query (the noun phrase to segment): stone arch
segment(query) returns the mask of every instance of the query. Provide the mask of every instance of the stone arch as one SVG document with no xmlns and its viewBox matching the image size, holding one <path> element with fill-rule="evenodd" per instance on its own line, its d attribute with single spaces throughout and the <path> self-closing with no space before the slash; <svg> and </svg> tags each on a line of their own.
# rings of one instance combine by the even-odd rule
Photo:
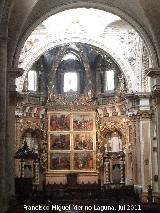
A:
<svg viewBox="0 0 160 213">
<path fill-rule="evenodd" d="M 156 50 L 156 48 L 152 40 L 148 35 L 139 22 L 129 15 L 118 8 L 110 5 L 110 4 L 103 1 L 99 2 L 95 0 L 90 0 L 92 1 L 83 2 L 79 1 L 75 2 L 64 2 L 62 1 L 61 5 L 53 7 L 50 11 L 48 11 L 41 16 L 34 20 L 32 25 L 30 25 L 21 38 L 15 52 L 14 62 L 13 66 L 18 66 L 18 63 L 21 50 L 24 45 L 25 42 L 33 30 L 43 21 L 50 16 L 68 9 L 84 8 L 93 8 L 112 13 L 122 18 L 123 19 L 133 27 L 139 34 L 146 44 L 147 47 L 149 51 L 149 53 L 151 57 L 151 67 L 158 67 L 159 65 L 159 61 L 158 54 Z"/>
<path fill-rule="evenodd" d="M 30 50 L 25 59 L 24 63 L 23 63 L 19 66 L 25 70 L 25 71 L 22 77 L 18 79 L 17 80 L 17 86 L 19 85 L 18 91 L 22 91 L 24 80 L 27 73 L 35 61 L 45 52 L 57 46 L 63 45 L 69 43 L 76 42 L 83 43 L 87 43 L 91 45 L 95 46 L 103 50 L 109 54 L 117 63 L 124 74 L 128 84 L 128 89 L 130 92 L 135 90 L 135 85 L 132 83 L 136 80 L 133 72 L 129 64 L 124 60 L 122 56 L 118 55 L 105 44 L 100 40 L 90 39 L 84 36 L 85 37 L 81 37 L 78 35 L 72 35 L 72 37 L 68 38 L 67 36 L 62 38 L 57 36 L 58 38 L 53 40 L 51 37 L 48 41 L 47 41 L 41 45 L 38 46 Z"/>
</svg>

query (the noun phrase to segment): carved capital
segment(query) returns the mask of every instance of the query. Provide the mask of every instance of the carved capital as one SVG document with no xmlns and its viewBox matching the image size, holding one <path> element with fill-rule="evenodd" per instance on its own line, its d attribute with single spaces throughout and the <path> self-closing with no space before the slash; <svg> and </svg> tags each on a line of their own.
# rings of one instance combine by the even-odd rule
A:
<svg viewBox="0 0 160 213">
<path fill-rule="evenodd" d="M 13 69 L 8 69 L 8 83 L 9 91 L 13 91 L 12 92 L 16 91 L 15 79 L 18 77 L 19 77 L 23 74 L 24 70 L 21 68 L 11 68 Z"/>
<path fill-rule="evenodd" d="M 152 88 L 154 97 L 156 98 L 160 96 L 160 84 L 155 84 Z"/>
<path fill-rule="evenodd" d="M 155 78 L 160 77 L 160 68 L 159 67 L 157 68 L 150 68 L 146 70 L 147 76 L 152 77 L 150 78 Z"/>
<path fill-rule="evenodd" d="M 17 101 L 17 95 L 15 81 L 16 78 L 21 76 L 23 73 L 24 72 L 22 68 L 10 68 L 12 69 L 8 69 L 8 82 L 9 98 L 9 103 L 11 106 L 15 106 Z"/>
<path fill-rule="evenodd" d="M 8 74 L 9 78 L 13 78 L 14 79 L 23 75 L 24 71 L 24 69 L 22 68 L 10 68 L 12 69 L 8 69 Z"/>
<path fill-rule="evenodd" d="M 151 119 L 153 112 L 152 110 L 139 110 L 137 114 L 140 118 L 141 119 Z"/>
<path fill-rule="evenodd" d="M 156 69 L 150 68 L 147 75 L 152 78 L 151 79 L 152 92 L 154 96 L 157 96 L 157 93 L 159 96 L 160 92 L 160 68 L 154 68 Z"/>
</svg>

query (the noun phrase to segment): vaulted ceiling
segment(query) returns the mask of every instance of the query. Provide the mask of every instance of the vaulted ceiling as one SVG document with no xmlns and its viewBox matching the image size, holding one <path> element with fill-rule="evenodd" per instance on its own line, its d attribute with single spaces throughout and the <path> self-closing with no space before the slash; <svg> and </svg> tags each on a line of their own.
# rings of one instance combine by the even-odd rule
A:
<svg viewBox="0 0 160 213">
<path fill-rule="evenodd" d="M 8 29 L 6 29 L 4 25 L 1 24 L 1 36 L 3 36 L 3 32 L 8 31 L 9 38 L 8 41 L 8 60 L 9 64 L 13 66 L 15 62 L 14 60 L 18 55 L 23 45 L 25 40 L 34 28 L 44 19 L 49 16 L 65 9 L 81 7 L 96 8 L 112 12 L 118 15 L 123 18 L 136 28 L 148 44 L 151 50 L 152 54 L 154 54 L 155 63 L 157 62 L 156 57 L 158 54 L 158 63 L 154 65 L 159 66 L 160 52 L 160 39 L 159 35 L 160 31 L 160 24 L 159 20 L 160 16 L 160 1 L 158 0 L 107 0 L 87 0 L 89 1 L 83 0 L 32 0 L 0 0 L 0 20 L 2 20 L 8 16 Z"/>
</svg>

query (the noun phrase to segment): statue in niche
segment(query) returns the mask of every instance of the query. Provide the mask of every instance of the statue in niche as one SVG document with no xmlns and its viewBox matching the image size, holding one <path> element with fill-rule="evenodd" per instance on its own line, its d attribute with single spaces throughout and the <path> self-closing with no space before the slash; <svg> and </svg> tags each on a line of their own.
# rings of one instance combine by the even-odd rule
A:
<svg viewBox="0 0 160 213">
<path fill-rule="evenodd" d="M 112 136 L 109 142 L 110 146 L 111 152 L 120 152 L 122 149 L 122 142 L 118 133 L 119 132 L 114 132 L 113 131 Z"/>
<path fill-rule="evenodd" d="M 32 136 L 32 134 L 30 133 L 26 133 L 26 135 L 22 144 L 23 146 L 26 141 L 26 143 L 30 151 L 34 151 L 33 152 L 38 154 L 38 142 L 36 137 Z"/>
<path fill-rule="evenodd" d="M 111 134 L 111 138 L 109 139 L 105 145 L 105 153 L 109 151 L 110 152 L 118 152 L 122 151 L 122 141 L 118 132 L 116 131 Z"/>
</svg>

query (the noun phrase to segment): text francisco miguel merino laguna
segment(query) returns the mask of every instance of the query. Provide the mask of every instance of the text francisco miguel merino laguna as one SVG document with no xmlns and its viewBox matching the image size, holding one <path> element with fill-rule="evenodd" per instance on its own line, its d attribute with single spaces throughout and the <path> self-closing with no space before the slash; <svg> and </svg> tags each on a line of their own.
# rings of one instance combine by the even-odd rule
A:
<svg viewBox="0 0 160 213">
<path fill-rule="evenodd" d="M 117 205 L 116 207 L 111 205 L 77 205 L 59 205 L 55 204 L 57 205 L 24 205 L 24 209 L 28 211 L 46 211 L 44 212 L 51 211 L 58 211 L 60 212 L 73 210 L 78 211 L 92 211 L 90 210 L 97 211 L 102 211 L 100 212 L 107 211 L 122 211 L 127 210 L 125 211 L 137 210 L 141 211 L 141 206 L 139 205 Z"/>
</svg>

